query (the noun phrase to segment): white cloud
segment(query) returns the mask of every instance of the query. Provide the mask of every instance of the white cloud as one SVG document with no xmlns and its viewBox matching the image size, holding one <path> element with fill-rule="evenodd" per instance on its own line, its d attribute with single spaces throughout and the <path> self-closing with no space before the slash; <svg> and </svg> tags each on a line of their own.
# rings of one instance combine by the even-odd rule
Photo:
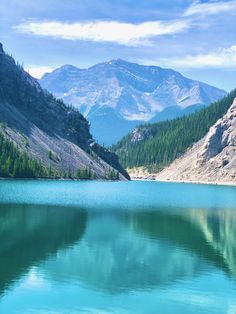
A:
<svg viewBox="0 0 236 314">
<path fill-rule="evenodd" d="M 52 72 L 55 68 L 56 67 L 42 66 L 31 66 L 27 68 L 26 69 L 26 70 L 29 74 L 35 78 L 40 79 L 44 74 L 48 72 Z"/>
<path fill-rule="evenodd" d="M 189 55 L 177 58 L 161 58 L 156 60 L 155 64 L 171 67 L 182 68 L 236 68 L 236 44 L 228 48 L 222 48 L 210 53 L 204 54 L 193 55 Z"/>
<path fill-rule="evenodd" d="M 236 1 L 234 0 L 232 1 L 217 1 L 205 3 L 201 3 L 200 1 L 196 1 L 184 12 L 183 16 L 187 17 L 195 15 L 211 15 L 228 12 L 234 12 L 235 14 L 236 6 Z"/>
<path fill-rule="evenodd" d="M 66 23 L 54 21 L 46 22 L 27 22 L 14 27 L 18 32 L 33 34 L 39 36 L 45 36 L 70 40 L 82 40 L 98 42 L 107 42 L 120 44 L 130 46 L 143 44 L 144 45 L 150 43 L 149 39 L 156 36 L 179 33 L 184 31 L 190 27 L 190 21 L 186 19 L 187 20 L 177 20 L 166 22 L 160 21 L 146 22 L 138 24 L 125 23 L 114 21 L 99 21 L 80 23 Z"/>
</svg>

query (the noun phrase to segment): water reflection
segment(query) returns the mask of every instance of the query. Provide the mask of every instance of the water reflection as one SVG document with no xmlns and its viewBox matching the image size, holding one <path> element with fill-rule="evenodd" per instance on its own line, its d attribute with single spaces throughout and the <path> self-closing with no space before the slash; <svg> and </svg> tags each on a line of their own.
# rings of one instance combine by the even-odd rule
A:
<svg viewBox="0 0 236 314">
<path fill-rule="evenodd" d="M 34 266 L 34 276 L 43 277 L 54 285 L 77 285 L 115 295 L 139 290 L 148 291 L 161 287 L 167 287 L 179 281 L 197 278 L 202 274 L 216 270 L 222 271 L 236 280 L 236 232 L 235 227 L 236 219 L 235 212 L 230 210 L 215 211 L 195 209 L 187 210 L 159 208 L 136 212 L 133 210 L 126 213 L 112 210 L 87 212 L 83 209 L 45 206 L 10 205 L 6 206 L 1 205 L 0 210 L 0 287 L 1 294 L 22 276 L 28 273 L 32 275 L 30 269 Z"/>
<path fill-rule="evenodd" d="M 187 210 L 189 211 L 172 211 L 167 214 L 167 212 L 159 211 L 140 213 L 131 218 L 132 224 L 135 231 L 142 234 L 145 234 L 152 238 L 165 240 L 172 244 L 173 246 L 182 248 L 191 253 L 197 255 L 200 259 L 205 260 L 211 264 L 220 268 L 226 269 L 226 264 L 221 252 L 216 251 L 212 245 L 208 241 L 205 234 L 202 229 L 202 226 L 199 220 L 201 217 L 202 211 L 195 210 L 197 211 Z M 220 218 L 214 221 L 215 223 L 211 225 L 214 229 L 219 224 Z M 199 212 L 199 216 L 195 214 Z"/>
<path fill-rule="evenodd" d="M 111 294 L 132 291 L 139 289 L 143 290 L 147 290 L 171 283 L 178 279 L 188 276 L 193 277 L 209 266 L 197 256 L 183 249 L 179 246 L 162 239 L 151 239 L 144 234 L 138 235 L 134 230 L 130 224 L 130 220 L 125 221 L 123 217 L 111 216 L 106 215 L 105 217 L 90 217 L 87 227 L 86 233 L 82 241 L 76 246 L 59 255 L 54 259 L 47 261 L 42 267 L 50 277 L 50 279 L 61 282 L 76 281 L 82 282 L 95 289 L 101 290 Z M 138 216 L 134 220 L 142 218 Z M 156 221 L 154 217 L 153 224 Z"/>
<path fill-rule="evenodd" d="M 216 210 L 212 211 L 200 210 L 192 210 L 189 214 L 189 218 L 201 231 L 206 241 L 214 250 L 218 255 L 222 257 L 228 270 L 230 276 L 232 276 L 236 281 L 236 210 Z"/>
<path fill-rule="evenodd" d="M 72 245 L 82 237 L 85 231 L 86 225 L 86 212 L 71 208 L 64 208 L 48 206 L 9 205 L 0 205 L 0 293 L 2 293 L 22 275 L 23 275 L 33 266 L 38 264 L 60 250 Z"/>
<path fill-rule="evenodd" d="M 87 229 L 81 242 L 73 247 L 64 251 L 56 257 L 48 260 L 41 267 L 51 280 L 62 283 L 75 282 L 83 283 L 94 289 L 103 291 L 107 293 L 114 294 L 138 290 L 148 290 L 172 284 L 180 280 L 195 278 L 202 273 L 206 273 L 216 268 L 232 276 L 236 261 L 235 257 L 229 260 L 229 256 L 225 255 L 225 245 L 219 250 L 218 242 L 230 245 L 227 236 L 232 233 L 218 233 L 219 225 L 225 225 L 224 229 L 233 228 L 232 215 L 198 210 L 185 211 L 159 210 L 144 212 L 117 213 L 88 215 Z M 217 241 L 209 241 L 210 230 L 216 235 Z M 206 221 L 210 222 L 206 233 L 206 226 L 202 222 L 205 213 Z M 235 246 L 230 246 L 233 250 L 235 254 Z"/>
</svg>

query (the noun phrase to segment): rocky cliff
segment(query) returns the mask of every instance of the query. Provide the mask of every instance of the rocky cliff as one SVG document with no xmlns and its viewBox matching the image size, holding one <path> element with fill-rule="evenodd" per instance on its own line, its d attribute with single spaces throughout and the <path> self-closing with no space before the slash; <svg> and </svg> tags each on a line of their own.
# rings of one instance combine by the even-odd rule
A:
<svg viewBox="0 0 236 314">
<path fill-rule="evenodd" d="M 78 169 L 82 169 L 90 168 L 95 178 L 106 178 L 108 173 L 116 169 L 120 174 L 120 178 L 130 178 L 120 165 L 117 156 L 97 144 L 93 139 L 89 130 L 89 124 L 85 118 L 76 110 L 67 106 L 61 101 L 56 99 L 48 92 L 42 89 L 38 82 L 23 70 L 22 66 L 16 64 L 13 58 L 5 53 L 1 44 L 0 49 L 0 130 L 6 139 L 15 143 L 19 150 L 26 153 L 31 158 L 40 161 L 45 165 L 54 169 L 60 173 L 69 171 L 74 178 Z"/>
<path fill-rule="evenodd" d="M 204 138 L 198 142 L 191 148 L 180 158 L 174 161 L 170 166 L 166 168 L 157 175 L 157 180 L 170 180 L 191 181 L 236 183 L 236 98 L 232 105 L 224 116 L 215 123 Z"/>
</svg>

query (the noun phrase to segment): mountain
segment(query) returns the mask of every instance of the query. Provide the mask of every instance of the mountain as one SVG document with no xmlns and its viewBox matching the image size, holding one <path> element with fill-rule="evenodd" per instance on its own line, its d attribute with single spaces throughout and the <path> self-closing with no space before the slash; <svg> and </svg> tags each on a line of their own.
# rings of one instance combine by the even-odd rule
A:
<svg viewBox="0 0 236 314">
<path fill-rule="evenodd" d="M 182 108 L 178 106 L 177 105 L 168 107 L 161 112 L 156 114 L 152 119 L 148 121 L 148 123 L 152 123 L 164 121 L 168 120 L 172 120 L 179 117 L 186 116 L 190 115 L 190 114 L 200 110 L 201 109 L 205 107 L 207 107 L 203 104 L 194 104 L 196 105 L 192 105 L 185 108 Z"/>
<path fill-rule="evenodd" d="M 157 178 L 164 180 L 182 180 L 186 181 L 219 182 L 236 182 L 236 97 L 234 102 L 225 115 L 214 124 L 204 138 L 199 141 L 180 158 L 175 161 L 167 168 L 158 174 Z"/>
<path fill-rule="evenodd" d="M 5 53 L 0 44 L 0 147 L 1 151 L 0 162 L 0 176 L 46 176 L 53 177 L 58 176 L 88 178 L 118 178 L 118 171 L 122 179 L 130 177 L 119 164 L 117 156 L 97 144 L 93 139 L 89 130 L 89 124 L 85 118 L 75 109 L 68 107 L 61 101 L 56 99 L 48 92 L 42 89 L 38 82 L 23 70 L 21 66 L 15 63 L 14 59 Z"/>
<path fill-rule="evenodd" d="M 120 59 L 116 59 L 108 62 L 98 64 L 87 69 L 79 69 L 70 65 L 66 65 L 59 68 L 50 73 L 46 73 L 39 82 L 43 88 L 47 89 L 59 98 L 79 109 L 91 123 L 91 129 L 94 136 L 99 142 L 109 145 L 114 143 L 134 127 L 144 122 L 152 119 L 159 120 L 158 115 L 170 108 L 178 108 L 178 116 L 186 114 L 184 110 L 190 106 L 205 106 L 223 97 L 227 92 L 203 83 L 189 79 L 175 71 L 155 66 L 146 66 L 128 62 Z M 171 119 L 176 117 L 174 110 L 171 114 Z M 114 131 L 111 122 L 115 124 L 116 127 Z"/>
<path fill-rule="evenodd" d="M 200 140 L 205 136 L 211 126 L 215 124 L 217 120 L 223 117 L 231 105 L 236 95 L 236 89 L 219 101 L 212 104 L 208 107 L 203 109 L 188 116 L 178 118 L 173 120 L 144 125 L 137 128 L 112 147 L 112 150 L 118 155 L 123 166 L 130 169 L 141 167 L 148 173 L 158 172 L 185 153 L 187 149 Z"/>
</svg>

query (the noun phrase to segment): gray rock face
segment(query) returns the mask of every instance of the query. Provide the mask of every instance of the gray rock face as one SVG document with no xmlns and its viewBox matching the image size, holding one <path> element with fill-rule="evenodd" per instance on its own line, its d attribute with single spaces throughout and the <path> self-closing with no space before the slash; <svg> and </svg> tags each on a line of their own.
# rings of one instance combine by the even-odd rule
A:
<svg viewBox="0 0 236 314">
<path fill-rule="evenodd" d="M 225 148 L 230 147 L 232 148 L 236 146 L 236 98 L 235 100 L 225 116 L 221 119 L 213 126 L 212 126 L 207 135 L 205 141 L 203 149 L 200 156 L 202 157 L 204 161 L 207 161 L 214 157 L 222 152 Z"/>
<path fill-rule="evenodd" d="M 89 130 L 89 123 L 77 110 L 68 107 L 61 101 L 56 99 L 46 91 L 42 89 L 38 82 L 22 69 L 22 67 L 16 64 L 13 58 L 0 51 L 0 132 L 8 139 L 14 142 L 20 150 L 25 152 L 31 157 L 44 163 L 44 164 L 62 172 L 70 172 L 73 177 L 76 177 L 76 173 L 78 169 L 92 168 L 91 169 L 96 178 L 101 178 L 105 179 L 107 175 L 113 168 L 120 172 L 120 178 L 124 179 L 129 177 L 125 170 L 119 164 L 117 156 L 95 143 Z M 49 158 L 49 152 L 53 153 L 54 158 Z"/>
<path fill-rule="evenodd" d="M 135 121 L 137 126 L 142 121 L 148 121 L 153 118 L 158 120 L 158 114 L 169 108 L 177 106 L 184 114 L 184 110 L 190 106 L 200 105 L 207 105 L 223 97 L 226 92 L 201 82 L 195 81 L 187 78 L 175 71 L 154 66 L 143 66 L 118 59 L 96 65 L 87 69 L 79 69 L 73 66 L 67 65 L 59 68 L 50 73 L 45 74 L 40 81 L 41 86 L 52 92 L 57 97 L 79 109 L 91 123 L 94 137 L 102 143 L 112 144 L 104 135 L 104 130 L 109 130 L 109 120 L 114 121 L 114 115 L 118 115 L 114 122 L 117 126 L 116 133 L 120 134 L 120 139 L 124 134 L 123 132 L 125 121 L 127 125 L 125 129 L 131 129 L 133 125 L 129 124 Z M 96 118 L 102 121 L 99 126 L 93 127 L 96 123 Z M 109 108 L 110 110 L 105 112 L 104 108 Z M 101 119 L 101 115 L 105 118 Z"/>
<path fill-rule="evenodd" d="M 132 133 L 131 142 L 136 143 L 148 138 L 151 138 L 152 136 L 148 128 L 143 127 L 141 128 L 135 128 L 133 132 Z"/>
<path fill-rule="evenodd" d="M 79 108 L 84 115 L 88 116 L 94 106 L 105 106 L 113 108 L 123 117 L 129 120 L 138 120 L 145 121 L 151 118 L 157 113 L 170 106 L 177 105 L 182 108 L 195 104 L 208 104 L 224 96 L 224 91 L 200 82 L 188 79 L 175 71 L 154 66 L 143 66 L 118 59 L 96 65 L 87 69 L 80 69 L 69 65 L 63 66 L 50 73 L 45 74 L 40 81 L 41 86 L 54 93 L 57 97 L 61 98 Z"/>
<path fill-rule="evenodd" d="M 157 175 L 157 179 L 162 180 L 192 181 L 213 182 L 223 182 L 236 183 L 236 98 L 227 113 L 212 126 L 206 136 L 185 153 L 181 158 L 174 161 L 170 166 L 166 168 Z"/>
</svg>

